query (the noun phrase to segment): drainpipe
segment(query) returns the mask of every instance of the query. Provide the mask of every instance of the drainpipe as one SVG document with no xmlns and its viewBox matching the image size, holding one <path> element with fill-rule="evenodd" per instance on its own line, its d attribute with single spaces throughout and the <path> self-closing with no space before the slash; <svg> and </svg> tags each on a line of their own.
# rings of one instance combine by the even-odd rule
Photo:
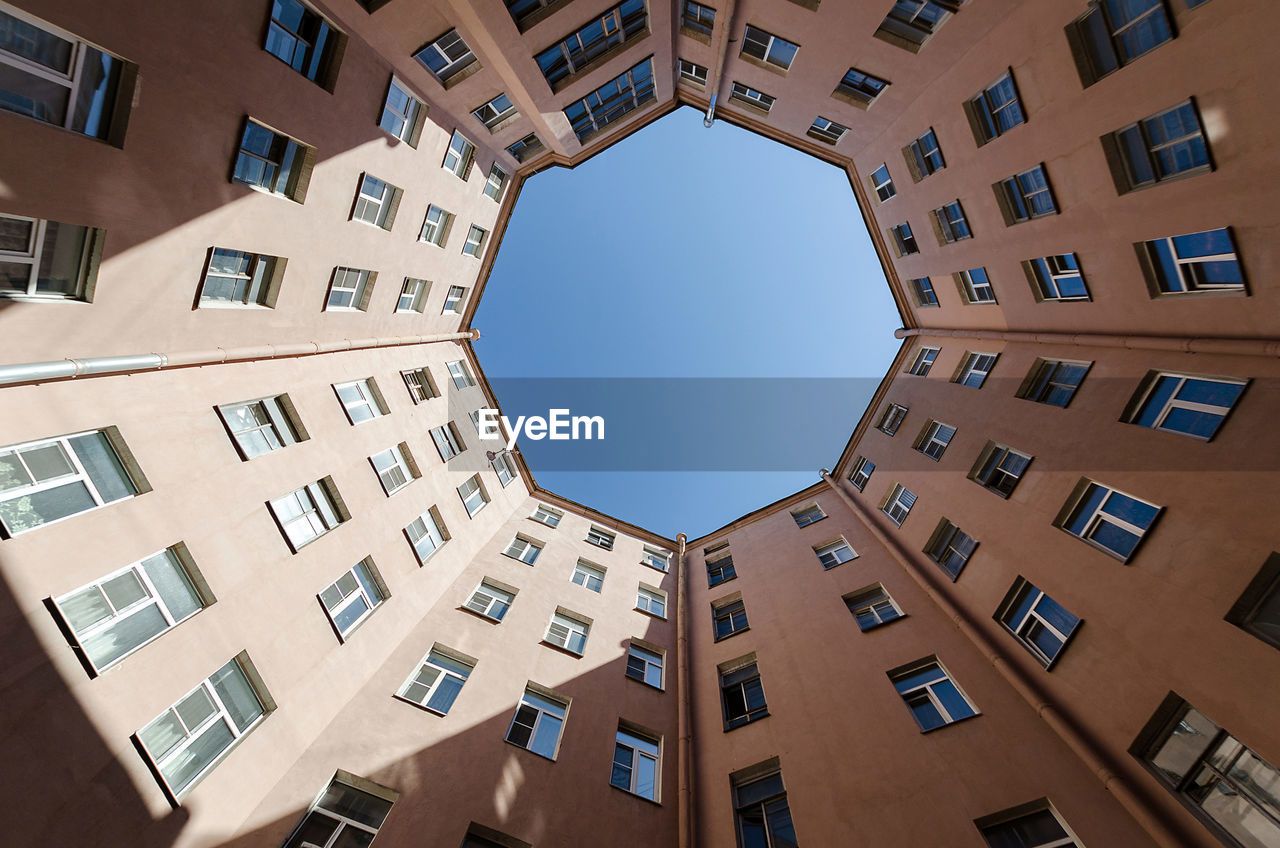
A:
<svg viewBox="0 0 1280 848">
<path fill-rule="evenodd" d="M 83 377 L 125 374 L 179 367 L 199 366 L 241 361 L 297 357 L 353 350 L 407 346 L 449 341 L 476 340 L 481 335 L 477 329 L 467 331 L 417 336 L 377 338 L 253 346 L 170 353 L 154 353 L 100 357 L 70 358 L 53 361 L 0 365 L 0 386 Z"/>
<path fill-rule="evenodd" d="M 689 685 L 689 631 L 687 589 L 688 579 L 685 560 L 687 536 L 681 532 L 676 538 L 678 544 L 677 565 L 677 686 L 679 694 L 678 733 L 679 787 L 678 800 L 679 848 L 694 848 L 692 767 L 691 695 Z"/>
<path fill-rule="evenodd" d="M 949 596 L 934 589 L 930 578 L 913 557 L 903 550 L 898 540 L 889 537 L 864 507 L 853 499 L 827 469 L 822 469 L 819 474 L 851 512 L 889 552 L 903 569 L 957 628 L 1063 742 L 1082 760 L 1084 764 L 1156 843 L 1167 848 L 1181 848 L 1198 843 L 1190 835 L 1179 832 L 1177 826 L 1167 820 L 1120 775 L 1112 771 L 1108 755 L 1070 719 L 1062 715 L 1019 666 L 1009 661 L 1001 644 L 989 638 Z"/>
<path fill-rule="evenodd" d="M 1042 344 L 1055 344 L 1209 354 L 1273 357 L 1280 356 L 1280 339 L 1260 337 L 1221 338 L 1149 335 L 1110 335 L 1106 334 L 977 330 L 941 328 L 900 328 L 894 331 L 895 338 L 903 339 L 918 336 L 979 339 Z"/>
<path fill-rule="evenodd" d="M 704 127 L 708 128 L 712 127 L 715 121 L 715 110 L 718 94 L 721 87 L 724 67 L 727 60 L 730 44 L 733 40 L 734 16 L 736 9 L 736 0 L 726 0 L 723 4 L 723 10 L 722 24 L 719 35 L 720 42 L 719 48 L 716 52 L 716 64 L 709 70 L 707 88 L 710 93 L 709 105 L 703 121 Z"/>
</svg>

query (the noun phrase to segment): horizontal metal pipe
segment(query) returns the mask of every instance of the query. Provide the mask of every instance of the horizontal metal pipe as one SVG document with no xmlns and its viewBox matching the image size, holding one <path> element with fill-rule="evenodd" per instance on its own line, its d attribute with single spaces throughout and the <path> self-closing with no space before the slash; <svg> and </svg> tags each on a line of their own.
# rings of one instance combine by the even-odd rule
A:
<svg viewBox="0 0 1280 848">
<path fill-rule="evenodd" d="M 945 338 L 963 338 L 1044 344 L 1060 344 L 1128 349 L 1230 355 L 1273 357 L 1280 356 L 1280 339 L 1260 337 L 1234 338 L 1191 337 L 1149 335 L 1113 335 L 1109 334 L 1003 331 L 944 328 L 898 328 L 893 334 L 900 339 L 922 336 Z"/>
</svg>

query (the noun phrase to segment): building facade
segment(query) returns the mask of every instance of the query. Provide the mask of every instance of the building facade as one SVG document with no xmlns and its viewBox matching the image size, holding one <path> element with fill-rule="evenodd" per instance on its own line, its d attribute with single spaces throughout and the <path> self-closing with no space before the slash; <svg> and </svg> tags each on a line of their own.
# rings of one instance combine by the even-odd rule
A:
<svg viewBox="0 0 1280 848">
<path fill-rule="evenodd" d="M 0 2 L 0 545 L 7 647 L 0 683 L 16 845 L 260 846 L 474 846 L 667 845 L 1280 846 L 1280 558 L 1276 534 L 1278 397 L 1274 113 L 1264 102 L 1268 8 L 1259 0 L 717 0 L 717 4 L 599 0 L 250 0 L 205 4 Z M 682 105 L 750 129 L 845 171 L 902 314 L 900 354 L 822 481 L 698 539 L 666 538 L 540 489 L 520 454 L 482 443 L 471 413 L 497 404 L 474 353 L 473 314 L 523 181 L 550 166 L 572 167 Z"/>
</svg>

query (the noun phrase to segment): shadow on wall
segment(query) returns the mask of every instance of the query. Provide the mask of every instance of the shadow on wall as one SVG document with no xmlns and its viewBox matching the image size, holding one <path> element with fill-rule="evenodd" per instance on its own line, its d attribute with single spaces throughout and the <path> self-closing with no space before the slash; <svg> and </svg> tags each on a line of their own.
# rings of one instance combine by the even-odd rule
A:
<svg viewBox="0 0 1280 848">
<path fill-rule="evenodd" d="M 0 641 L 5 646 L 0 658 L 0 740 L 6 764 L 0 783 L 0 792 L 12 814 L 5 827 L 4 845 L 26 848 L 73 846 L 81 848 L 160 848 L 174 844 L 190 817 L 186 810 L 172 810 L 157 821 L 142 799 L 130 777 L 96 729 L 26 621 L 7 584 L 0 580 Z"/>
</svg>

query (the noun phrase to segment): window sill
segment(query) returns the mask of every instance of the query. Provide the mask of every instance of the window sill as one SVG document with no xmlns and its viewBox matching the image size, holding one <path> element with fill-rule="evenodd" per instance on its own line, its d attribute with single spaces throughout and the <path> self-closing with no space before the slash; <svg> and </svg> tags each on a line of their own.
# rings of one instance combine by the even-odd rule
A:
<svg viewBox="0 0 1280 848">
<path fill-rule="evenodd" d="M 654 691 L 665 693 L 665 688 L 648 683 L 645 681 L 629 675 L 625 675 L 627 679 Z"/>
<path fill-rule="evenodd" d="M 584 541 L 594 546 L 602 549 L 608 551 L 612 551 L 613 549 L 612 545 L 606 545 L 593 541 L 589 539 L 584 539 Z"/>
<path fill-rule="evenodd" d="M 755 112 L 761 115 L 769 115 L 771 107 L 767 108 L 753 101 L 742 98 L 731 94 L 729 98 L 732 102 L 751 111 Z"/>
<path fill-rule="evenodd" d="M 946 728 L 951 727 L 981 716 L 981 712 L 975 712 L 974 714 L 943 724 L 933 728 L 925 729 L 921 729 L 921 734 L 926 734 L 935 732 Z"/>
<path fill-rule="evenodd" d="M 662 806 L 661 802 L 635 793 L 611 783 L 611 788 L 654 806 L 661 808 Z"/>
<path fill-rule="evenodd" d="M 460 605 L 455 609 L 462 611 L 487 623 L 493 625 L 499 625 L 502 619 L 496 619 L 488 615 L 476 611 L 464 605 Z"/>
<path fill-rule="evenodd" d="M 551 762 L 556 762 L 556 758 L 544 755 L 522 745 L 516 743 L 504 738 L 505 743 L 543 759 L 545 759 Z M 557 742 L 557 750 L 559 743 L 559 739 Z"/>
<path fill-rule="evenodd" d="M 544 646 L 571 657 L 575 659 L 581 659 L 583 655 L 561 646 L 543 639 L 539 642 Z"/>
<path fill-rule="evenodd" d="M 634 610 L 654 619 L 662 621 L 666 621 L 667 619 L 665 615 L 661 615 L 639 607 L 638 606 L 633 608 Z"/>
<path fill-rule="evenodd" d="M 442 718 L 447 717 L 447 713 L 441 712 L 426 705 L 411 700 L 399 694 L 395 694 L 392 699 L 394 699 L 425 712 Z"/>
<path fill-rule="evenodd" d="M 838 88 L 832 92 L 831 97 L 859 109 L 866 111 L 874 104 L 879 95 L 869 98 L 845 92 Z"/>
<path fill-rule="evenodd" d="M 682 24 L 679 29 L 680 34 L 700 42 L 707 45 L 711 45 L 711 33 Z"/>
<path fill-rule="evenodd" d="M 513 113 L 499 120 L 491 126 L 486 126 L 486 128 L 491 135 L 495 135 L 506 128 L 514 124 L 520 117 L 519 111 L 514 111 Z"/>
<path fill-rule="evenodd" d="M 524 560 L 520 558 L 507 553 L 505 551 L 501 553 L 503 556 L 531 567 L 534 567 L 535 562 L 529 562 Z"/>
<path fill-rule="evenodd" d="M 721 636 L 716 636 L 713 641 L 717 643 L 724 641 L 745 632 L 749 631 L 751 627 L 748 626 Z"/>
<path fill-rule="evenodd" d="M 771 714 L 766 711 L 765 713 L 742 723 L 730 726 L 731 725 L 725 724 L 722 731 L 726 734 L 754 724 L 766 718 L 770 717 Z"/>
<path fill-rule="evenodd" d="M 785 69 L 775 64 L 740 51 L 737 58 L 747 63 L 754 65 L 784 78 L 788 77 L 789 68 Z"/>
<path fill-rule="evenodd" d="M 909 616 L 905 613 L 887 621 L 882 621 L 864 628 L 864 627 L 859 626 L 860 632 L 868 632 L 889 626 L 899 621 L 904 619 Z"/>
</svg>

